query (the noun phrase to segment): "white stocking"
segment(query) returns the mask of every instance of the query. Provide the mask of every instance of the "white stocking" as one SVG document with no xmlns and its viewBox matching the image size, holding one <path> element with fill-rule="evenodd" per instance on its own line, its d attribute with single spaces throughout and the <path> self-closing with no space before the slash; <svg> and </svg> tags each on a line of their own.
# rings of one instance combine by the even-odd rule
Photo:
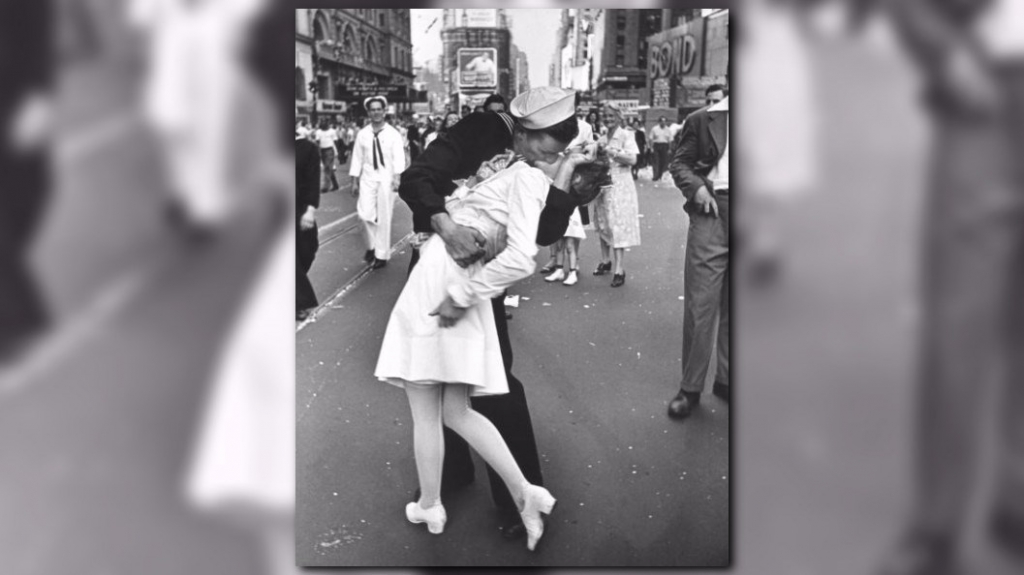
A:
<svg viewBox="0 0 1024 575">
<path fill-rule="evenodd" d="M 421 493 L 419 503 L 421 508 L 427 509 L 440 503 L 440 494 L 442 470 L 444 454 L 444 443 L 442 421 L 442 384 L 418 384 L 406 382 L 405 387 L 411 410 L 414 427 L 414 452 Z"/>
</svg>

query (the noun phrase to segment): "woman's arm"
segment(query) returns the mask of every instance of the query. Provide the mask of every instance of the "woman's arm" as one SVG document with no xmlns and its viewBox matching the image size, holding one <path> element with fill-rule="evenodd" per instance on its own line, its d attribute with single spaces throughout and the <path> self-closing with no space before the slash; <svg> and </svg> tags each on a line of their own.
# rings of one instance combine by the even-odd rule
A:
<svg viewBox="0 0 1024 575">
<path fill-rule="evenodd" d="M 474 273 L 466 280 L 449 286 L 448 293 L 455 306 L 464 308 L 499 295 L 507 288 L 532 274 L 535 267 L 534 258 L 538 250 L 535 240 L 548 183 L 546 177 L 537 170 L 519 169 L 510 183 L 509 213 L 506 229 L 506 247 L 496 257 Z"/>
</svg>

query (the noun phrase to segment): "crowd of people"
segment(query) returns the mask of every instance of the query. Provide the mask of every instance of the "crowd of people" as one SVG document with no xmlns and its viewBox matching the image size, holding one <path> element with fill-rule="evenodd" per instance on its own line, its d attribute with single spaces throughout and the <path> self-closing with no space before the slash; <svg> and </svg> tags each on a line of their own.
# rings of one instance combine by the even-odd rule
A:
<svg viewBox="0 0 1024 575">
<path fill-rule="evenodd" d="M 685 270 L 686 296 L 682 385 L 668 412 L 672 418 L 685 418 L 697 406 L 715 345 L 719 352 L 714 392 L 728 402 L 728 269 L 729 195 L 728 98 L 720 85 L 709 91 L 709 105 L 678 126 L 669 150 L 660 150 L 660 127 L 649 141 L 642 123 L 613 102 L 605 102 L 596 114 L 582 106 L 578 92 L 551 87 L 531 89 L 508 104 L 495 93 L 477 111 L 388 123 L 386 98 L 374 96 L 363 101 L 369 122 L 345 138 L 327 123 L 312 132 L 300 122 L 296 130 L 300 187 L 300 235 L 315 229 L 314 212 L 320 190 L 337 189 L 333 175 L 339 153 L 350 153 L 349 171 L 367 241 L 366 263 L 374 270 L 387 264 L 393 203 L 401 196 L 413 213 L 413 252 L 408 279 L 393 309 L 374 374 L 381 380 L 405 390 L 414 421 L 414 448 L 420 491 L 405 509 L 409 522 L 426 524 L 430 533 L 441 534 L 448 517 L 440 497 L 473 481 L 469 445 L 488 462 L 494 503 L 504 514 L 503 534 L 511 540 L 525 535 L 532 551 L 543 534 L 543 515 L 551 512 L 556 499 L 545 487 L 523 386 L 513 375 L 503 294 L 535 271 L 535 257 L 542 246 L 550 246 L 549 262 L 540 268 L 545 280 L 570 286 L 579 281 L 579 245 L 590 228 L 599 239 L 602 256 L 592 275 L 612 275 L 611 287 L 625 285 L 625 250 L 641 245 L 636 167 L 652 155 L 682 191 L 691 220 Z M 311 172 L 319 167 L 333 174 L 316 178 Z M 299 276 L 307 274 L 306 258 L 300 259 Z"/>
</svg>

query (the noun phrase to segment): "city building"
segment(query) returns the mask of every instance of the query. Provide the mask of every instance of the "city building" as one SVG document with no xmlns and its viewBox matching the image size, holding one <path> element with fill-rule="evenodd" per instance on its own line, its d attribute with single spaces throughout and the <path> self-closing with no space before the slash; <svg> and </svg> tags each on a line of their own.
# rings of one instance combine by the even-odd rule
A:
<svg viewBox="0 0 1024 575">
<path fill-rule="evenodd" d="M 648 73 L 648 37 L 663 30 L 664 19 L 670 18 L 675 11 L 656 9 L 631 10 L 625 9 L 605 9 L 593 11 L 593 37 L 590 41 L 591 48 L 590 78 L 593 95 L 600 102 L 612 101 L 621 106 L 630 114 L 635 113 L 641 104 L 649 100 Z"/>
<path fill-rule="evenodd" d="M 513 67 L 511 35 L 505 9 L 445 9 L 443 15 L 443 22 L 441 34 L 443 47 L 442 66 L 442 78 L 447 87 L 448 105 L 458 111 L 464 104 L 473 107 L 481 104 L 488 95 L 496 92 L 508 98 L 514 93 L 516 73 Z"/>
<path fill-rule="evenodd" d="M 411 19 L 409 9 L 297 9 L 296 15 L 296 112 L 298 116 L 340 118 L 365 115 L 361 103 L 369 95 L 385 95 L 392 105 L 390 112 L 400 114 L 412 112 L 412 102 L 422 99 L 422 94 L 412 88 L 414 77 L 412 62 Z"/>
<path fill-rule="evenodd" d="M 588 94 L 592 90 L 591 65 L 593 48 L 595 20 L 600 11 L 596 9 L 568 9 L 563 11 L 554 61 L 554 77 L 553 85 L 575 90 Z"/>
<path fill-rule="evenodd" d="M 519 50 L 517 46 L 513 43 L 511 46 L 511 55 L 512 75 L 513 79 L 511 92 L 507 95 L 512 99 L 519 94 L 530 89 L 528 57 L 526 53 Z"/>
<path fill-rule="evenodd" d="M 648 37 L 649 52 L 647 76 L 650 99 L 646 102 L 653 110 L 669 110 L 680 118 L 705 105 L 705 89 L 714 83 L 728 86 L 729 64 L 729 10 L 723 9 L 708 12 L 705 16 L 700 10 L 686 11 L 675 21 L 676 25 Z"/>
<path fill-rule="evenodd" d="M 414 110 L 432 114 L 443 114 L 447 102 L 447 89 L 441 73 L 440 61 L 437 57 L 427 61 L 421 66 L 415 69 L 415 88 L 427 94 L 426 102 L 414 104 Z"/>
</svg>

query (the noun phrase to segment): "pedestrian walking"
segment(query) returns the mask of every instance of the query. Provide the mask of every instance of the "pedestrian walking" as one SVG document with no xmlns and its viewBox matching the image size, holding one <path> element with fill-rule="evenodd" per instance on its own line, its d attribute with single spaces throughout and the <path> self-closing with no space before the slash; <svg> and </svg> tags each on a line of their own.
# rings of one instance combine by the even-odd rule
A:
<svg viewBox="0 0 1024 575">
<path fill-rule="evenodd" d="M 348 148 L 343 135 L 345 127 L 344 124 L 333 123 L 332 128 L 335 132 L 335 145 L 337 164 L 339 168 L 347 162 L 348 154 Z"/>
<path fill-rule="evenodd" d="M 415 122 L 410 122 L 408 126 L 406 134 L 409 153 L 410 162 L 415 160 L 419 155 L 422 150 L 422 137 L 419 129 Z"/>
<path fill-rule="evenodd" d="M 600 136 L 606 134 L 606 130 L 601 121 L 599 113 L 595 110 L 592 110 L 587 114 L 586 121 L 591 127 L 595 139 Z"/>
<path fill-rule="evenodd" d="M 321 162 L 317 145 L 311 142 L 297 128 L 295 143 L 296 195 L 296 287 L 296 320 L 301 321 L 307 318 L 311 310 L 318 305 L 317 297 L 308 276 L 308 272 L 312 265 L 318 248 L 318 233 L 315 212 L 320 202 L 320 191 Z"/>
<path fill-rule="evenodd" d="M 653 178 L 655 182 L 660 181 L 664 173 L 668 169 L 669 157 L 668 159 L 669 148 L 672 141 L 672 132 L 671 128 L 667 123 L 666 117 L 660 116 L 657 124 L 652 128 L 650 136 L 650 141 L 653 152 Z"/>
<path fill-rule="evenodd" d="M 730 279 L 729 268 L 730 193 L 729 184 L 729 97 L 715 105 L 701 109 L 687 117 L 670 169 L 673 179 L 687 200 L 684 209 L 690 217 L 684 267 L 684 312 L 681 387 L 670 403 L 668 413 L 672 418 L 686 418 L 699 403 L 714 347 L 717 315 L 717 367 L 713 393 L 729 401 L 729 336 L 730 328 L 729 295 Z"/>
<path fill-rule="evenodd" d="M 647 143 L 646 132 L 641 118 L 634 118 L 631 123 L 632 128 L 634 132 L 638 150 L 637 162 L 633 166 L 631 170 L 634 181 L 638 179 L 638 171 L 646 166 L 647 148 Z"/>
<path fill-rule="evenodd" d="M 619 287 L 625 284 L 624 257 L 626 248 L 639 246 L 641 242 L 637 190 L 631 174 L 631 167 L 636 161 L 638 153 L 634 133 L 625 127 L 621 109 L 616 104 L 609 104 L 604 107 L 603 119 L 609 133 L 598 140 L 599 151 L 608 157 L 611 167 L 612 185 L 598 196 L 593 205 L 595 227 L 600 238 L 602 259 L 593 275 L 602 275 L 613 271 L 612 287 Z"/>
<path fill-rule="evenodd" d="M 387 100 L 382 96 L 374 96 L 363 101 L 371 122 L 357 134 L 353 149 L 353 155 L 349 174 L 353 179 L 353 193 L 358 195 L 357 213 L 364 226 L 367 249 L 363 260 L 377 269 L 385 266 L 390 257 L 393 207 L 400 180 L 399 176 L 406 169 L 405 141 L 397 129 L 384 121 Z"/>
<path fill-rule="evenodd" d="M 327 174 L 331 183 L 330 191 L 336 191 L 340 188 L 337 178 L 335 168 L 335 161 L 337 153 L 335 147 L 335 142 L 338 138 L 335 130 L 330 128 L 326 120 L 322 120 L 319 127 L 314 133 L 314 140 L 318 143 L 322 164 L 322 168 Z"/>
<path fill-rule="evenodd" d="M 441 237 L 448 252 L 460 266 L 467 266 L 486 254 L 487 239 L 471 228 L 458 225 L 445 210 L 445 200 L 457 187 L 452 181 L 470 177 L 488 160 L 512 150 L 529 163 L 541 160 L 554 161 L 576 135 L 579 128 L 572 116 L 573 93 L 559 88 L 539 87 L 519 95 L 510 104 L 510 114 L 496 113 L 470 115 L 451 127 L 446 135 L 437 139 L 403 174 L 399 193 L 413 212 L 414 231 L 424 235 L 435 232 Z M 540 462 L 523 385 L 512 373 L 513 356 L 507 328 L 503 298 L 490 300 L 509 389 L 506 395 L 474 398 L 471 406 L 494 423 L 530 484 L 543 485 Z M 571 153 L 553 177 L 540 218 L 535 242 L 545 247 L 561 238 L 576 205 L 567 192 L 575 165 L 593 158 Z M 445 455 L 442 482 L 446 490 L 455 490 L 474 481 L 474 471 L 467 444 L 456 434 L 445 430 Z M 515 502 L 499 476 L 489 468 L 492 498 L 501 513 L 502 535 L 510 540 L 526 534 Z M 411 266 L 415 266 L 420 254 L 415 250 Z"/>
<path fill-rule="evenodd" d="M 574 210 L 563 238 L 550 247 L 550 258 L 548 262 L 540 271 L 548 282 L 561 281 L 564 285 L 571 286 L 578 283 L 578 273 L 579 265 L 578 258 L 580 242 L 586 238 L 582 214 L 588 207 L 584 204 Z M 579 105 L 579 92 L 576 94 L 576 117 L 580 132 L 567 148 L 567 151 L 574 151 L 585 154 L 594 152 L 588 150 L 596 144 L 591 126 L 583 119 L 585 112 Z M 563 261 L 568 270 L 568 273 L 563 266 Z"/>
</svg>

